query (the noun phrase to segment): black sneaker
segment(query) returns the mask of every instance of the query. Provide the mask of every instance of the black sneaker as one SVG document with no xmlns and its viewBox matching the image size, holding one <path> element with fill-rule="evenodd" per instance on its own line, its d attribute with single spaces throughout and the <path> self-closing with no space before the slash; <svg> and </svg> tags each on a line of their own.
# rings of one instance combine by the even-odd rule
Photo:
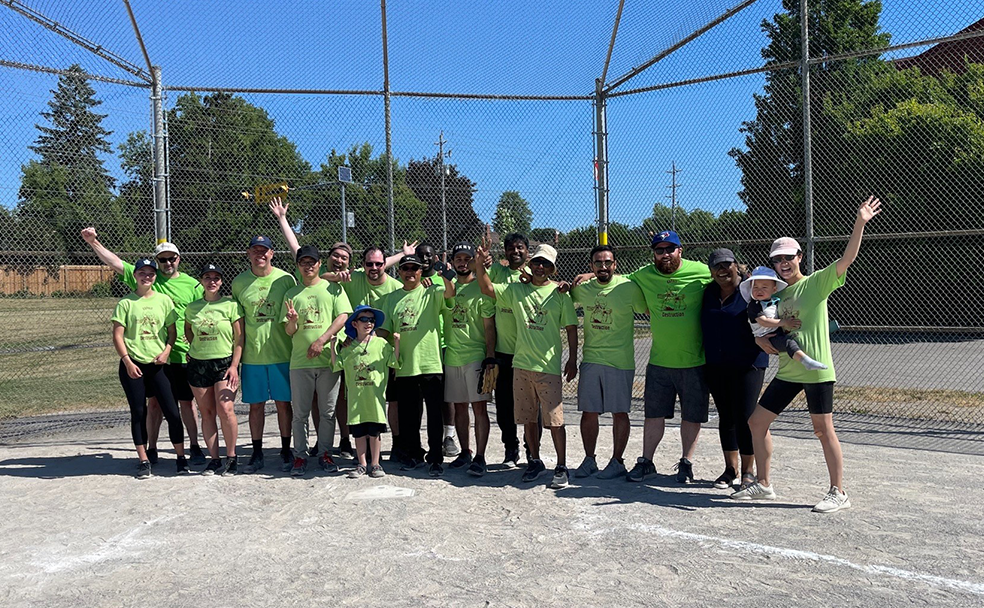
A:
<svg viewBox="0 0 984 608">
<path fill-rule="evenodd" d="M 151 465 L 158 463 L 158 452 L 157 448 L 149 448 L 146 450 L 147 460 Z"/>
<path fill-rule="evenodd" d="M 403 471 L 407 471 L 414 470 L 420 467 L 425 464 L 424 462 L 411 457 L 404 460 L 402 465 L 400 469 Z"/>
<path fill-rule="evenodd" d="M 432 463 L 429 469 L 429 475 L 436 478 L 438 477 L 442 477 L 444 473 L 444 467 L 439 463 Z"/>
<path fill-rule="evenodd" d="M 646 478 L 656 474 L 656 469 L 652 461 L 643 457 L 639 457 L 636 464 L 626 476 L 626 479 L 631 482 L 641 482 Z"/>
<path fill-rule="evenodd" d="M 460 453 L 457 458 L 450 463 L 449 467 L 453 469 L 458 469 L 463 468 L 471 464 L 473 459 L 472 458 L 471 451 L 467 450 Z"/>
<path fill-rule="evenodd" d="M 187 459 L 183 456 L 178 456 L 176 462 L 176 472 L 180 475 L 189 474 L 190 472 Z"/>
<path fill-rule="evenodd" d="M 210 476 L 216 474 L 222 467 L 222 463 L 221 459 L 211 459 L 208 463 L 206 467 L 201 474 L 206 476 Z"/>
<path fill-rule="evenodd" d="M 345 459 L 349 460 L 354 459 L 354 451 L 351 442 L 348 437 L 345 437 L 340 439 L 338 451 L 339 451 L 339 458 Z"/>
<path fill-rule="evenodd" d="M 139 462 L 137 469 L 136 475 L 136 479 L 145 479 L 151 477 L 151 464 L 148 460 L 144 460 Z"/>
<path fill-rule="evenodd" d="M 307 452 L 309 458 L 310 457 L 317 457 L 318 455 L 318 448 L 317 443 L 309 448 Z"/>
<path fill-rule="evenodd" d="M 226 468 L 222 471 L 221 475 L 226 476 L 230 476 L 238 474 L 238 461 L 237 457 L 233 456 L 227 459 Z"/>
<path fill-rule="evenodd" d="M 554 489 L 559 489 L 567 487 L 569 483 L 569 476 L 568 469 L 563 465 L 558 465 L 555 469 L 553 478 L 551 482 L 550 487 Z"/>
<path fill-rule="evenodd" d="M 189 461 L 191 465 L 198 466 L 206 464 L 206 457 L 199 445 L 190 445 L 190 457 Z"/>
<path fill-rule="evenodd" d="M 679 462 L 675 465 L 677 482 L 682 483 L 688 483 L 694 481 L 692 462 L 685 458 L 681 458 Z"/>
<path fill-rule="evenodd" d="M 538 459 L 531 459 L 522 477 L 522 482 L 534 482 L 540 475 L 546 471 L 544 463 Z"/>
<path fill-rule="evenodd" d="M 263 468 L 265 464 L 262 450 L 255 450 L 252 454 L 248 463 L 244 468 L 244 472 L 248 474 L 257 472 Z"/>
<path fill-rule="evenodd" d="M 292 453 L 289 449 L 287 450 L 282 450 L 280 454 L 282 461 L 281 468 L 282 472 L 291 472 L 294 466 L 294 458 Z"/>
<path fill-rule="evenodd" d="M 519 452 L 518 448 L 511 448 L 505 450 L 505 456 L 503 462 L 504 465 L 510 468 L 517 468 L 519 461 Z"/>
<path fill-rule="evenodd" d="M 479 455 L 474 458 L 468 467 L 466 472 L 470 475 L 476 477 L 483 477 L 487 471 L 487 465 L 484 456 Z"/>
</svg>

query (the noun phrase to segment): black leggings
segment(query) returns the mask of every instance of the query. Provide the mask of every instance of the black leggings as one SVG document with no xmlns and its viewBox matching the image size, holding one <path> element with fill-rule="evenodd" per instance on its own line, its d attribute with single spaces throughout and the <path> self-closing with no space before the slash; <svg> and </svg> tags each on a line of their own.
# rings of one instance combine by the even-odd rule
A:
<svg viewBox="0 0 984 608">
<path fill-rule="evenodd" d="M 164 371 L 164 366 L 133 361 L 143 374 L 141 378 L 134 379 L 129 377 L 124 363 L 121 358 L 119 368 L 119 378 L 128 402 L 131 414 L 131 433 L 135 445 L 146 445 L 148 441 L 147 424 L 147 394 L 155 394 L 164 417 L 168 424 L 168 433 L 171 444 L 183 445 L 184 431 L 178 408 L 173 396 L 169 381 Z"/>
<path fill-rule="evenodd" d="M 444 395 L 444 378 L 442 374 L 422 374 L 417 376 L 397 377 L 390 386 L 394 389 L 393 394 L 396 398 L 399 415 L 399 432 L 398 439 L 405 454 L 417 460 L 424 459 L 425 454 L 420 441 L 420 430 L 424 407 L 426 402 L 428 446 L 426 462 L 439 464 L 443 462 L 444 421 L 443 417 Z"/>
<path fill-rule="evenodd" d="M 495 352 L 499 364 L 495 390 L 496 421 L 501 433 L 503 443 L 506 450 L 517 450 L 519 445 L 514 409 L 513 382 L 513 355 L 499 352 Z"/>
<path fill-rule="evenodd" d="M 751 436 L 747 421 L 755 409 L 764 381 L 765 369 L 755 368 L 738 369 L 724 366 L 706 365 L 705 370 L 706 382 L 719 414 L 719 435 L 723 451 L 738 451 L 744 456 L 754 455 Z"/>
</svg>

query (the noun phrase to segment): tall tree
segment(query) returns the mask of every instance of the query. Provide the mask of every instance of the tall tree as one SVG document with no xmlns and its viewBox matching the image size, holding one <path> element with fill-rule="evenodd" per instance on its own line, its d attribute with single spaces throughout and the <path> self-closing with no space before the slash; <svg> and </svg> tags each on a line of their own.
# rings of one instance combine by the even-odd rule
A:
<svg viewBox="0 0 984 608">
<path fill-rule="evenodd" d="M 476 184 L 458 170 L 456 165 L 441 162 L 437 156 L 429 159 L 409 161 L 406 173 L 406 182 L 416 197 L 427 205 L 427 211 L 423 219 L 423 230 L 428 240 L 439 248 L 443 238 L 443 222 L 441 200 L 441 169 L 445 170 L 444 193 L 447 222 L 447 238 L 449 247 L 460 241 L 477 242 L 484 230 L 484 225 L 475 212 L 473 206 L 473 196 L 476 190 Z"/>
<path fill-rule="evenodd" d="M 533 213 L 527 201 L 521 197 L 519 191 L 505 191 L 501 196 L 496 208 L 492 222 L 492 228 L 502 237 L 509 233 L 516 232 L 528 235 L 530 231 L 533 218 Z"/>
</svg>

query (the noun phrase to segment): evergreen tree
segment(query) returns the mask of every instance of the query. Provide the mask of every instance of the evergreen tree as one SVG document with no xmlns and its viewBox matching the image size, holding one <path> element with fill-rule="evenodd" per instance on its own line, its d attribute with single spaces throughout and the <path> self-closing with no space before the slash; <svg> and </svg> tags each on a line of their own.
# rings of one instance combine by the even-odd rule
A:
<svg viewBox="0 0 984 608">
<path fill-rule="evenodd" d="M 509 233 L 516 232 L 526 235 L 530 232 L 533 218 L 533 214 L 527 201 L 521 197 L 519 191 L 505 191 L 501 196 L 496 208 L 492 222 L 493 229 L 502 237 Z"/>
</svg>

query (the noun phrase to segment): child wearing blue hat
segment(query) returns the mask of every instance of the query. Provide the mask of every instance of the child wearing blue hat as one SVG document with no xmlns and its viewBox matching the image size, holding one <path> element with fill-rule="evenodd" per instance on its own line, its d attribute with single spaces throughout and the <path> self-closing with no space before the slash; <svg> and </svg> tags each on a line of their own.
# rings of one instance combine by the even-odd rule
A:
<svg viewBox="0 0 984 608">
<path fill-rule="evenodd" d="M 355 438 L 358 463 L 355 469 L 348 473 L 348 478 L 356 478 L 368 475 L 374 478 L 383 477 L 385 473 L 380 465 L 381 434 L 386 428 L 385 394 L 389 376 L 389 367 L 399 368 L 399 333 L 392 333 L 393 345 L 375 335 L 375 329 L 383 323 L 385 313 L 365 305 L 358 305 L 345 323 L 344 329 L 347 339 L 336 345 L 336 335 L 331 337 L 331 361 L 333 369 L 343 372 L 348 400 L 348 421 L 351 434 Z"/>
<path fill-rule="evenodd" d="M 778 300 L 774 295 L 787 287 L 787 283 L 779 278 L 775 271 L 767 267 L 759 266 L 754 269 L 750 277 L 742 282 L 739 287 L 742 296 L 748 303 L 747 314 L 754 338 L 772 335 L 769 339 L 772 346 L 778 350 L 785 350 L 789 356 L 810 370 L 827 370 L 827 365 L 813 359 L 804 353 L 797 341 L 785 330 L 795 330 L 801 326 L 800 320 L 795 318 L 778 319 Z"/>
</svg>

